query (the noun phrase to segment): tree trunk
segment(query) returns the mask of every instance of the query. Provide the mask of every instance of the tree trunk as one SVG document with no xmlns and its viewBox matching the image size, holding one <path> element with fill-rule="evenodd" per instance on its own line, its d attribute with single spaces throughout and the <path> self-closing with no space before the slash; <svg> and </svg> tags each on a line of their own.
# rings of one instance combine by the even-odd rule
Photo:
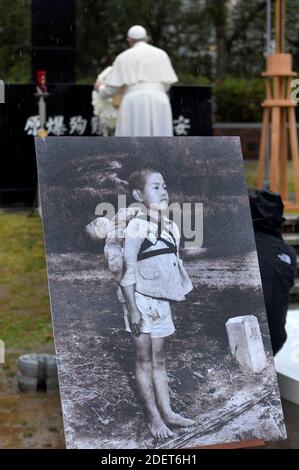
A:
<svg viewBox="0 0 299 470">
<path fill-rule="evenodd" d="M 227 31 L 227 16 L 228 18 L 227 0 L 209 0 L 207 3 L 207 9 L 211 18 L 212 22 L 215 29 L 216 43 L 216 80 L 220 81 L 224 79 L 226 74 L 226 53 Z"/>
<path fill-rule="evenodd" d="M 226 28 L 224 24 L 219 24 L 221 25 L 217 25 L 216 30 L 217 51 L 216 70 L 216 79 L 217 81 L 221 81 L 225 79 L 226 75 L 226 71 L 227 67 L 226 66 L 227 61 L 226 40 Z"/>
</svg>

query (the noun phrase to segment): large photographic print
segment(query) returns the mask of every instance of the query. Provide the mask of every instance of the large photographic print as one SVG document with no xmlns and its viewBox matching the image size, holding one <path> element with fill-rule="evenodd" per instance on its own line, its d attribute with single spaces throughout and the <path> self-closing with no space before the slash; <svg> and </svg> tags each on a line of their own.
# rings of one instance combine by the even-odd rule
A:
<svg viewBox="0 0 299 470">
<path fill-rule="evenodd" d="M 36 146 L 50 294 L 66 442 L 68 448 L 156 448 L 173 449 L 255 439 L 276 440 L 285 438 L 285 430 L 273 360 L 251 220 L 239 138 L 190 137 L 186 138 L 88 138 L 55 137 L 43 139 L 36 137 Z"/>
</svg>

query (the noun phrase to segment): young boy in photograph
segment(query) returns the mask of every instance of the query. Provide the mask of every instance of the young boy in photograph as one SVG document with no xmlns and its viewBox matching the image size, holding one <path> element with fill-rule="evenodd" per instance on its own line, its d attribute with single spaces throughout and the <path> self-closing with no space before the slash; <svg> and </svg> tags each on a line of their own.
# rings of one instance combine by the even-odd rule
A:
<svg viewBox="0 0 299 470">
<path fill-rule="evenodd" d="M 185 295 L 192 290 L 192 284 L 189 277 L 184 268 L 178 252 L 180 236 L 177 225 L 162 214 L 168 208 L 169 198 L 167 188 L 162 175 L 153 169 L 143 169 L 132 174 L 129 179 L 132 196 L 144 209 L 143 214 L 132 219 L 125 228 L 123 247 L 124 269 L 120 284 L 121 291 L 123 295 L 123 304 L 126 330 L 131 332 L 136 350 L 135 366 L 137 386 L 146 411 L 149 429 L 152 435 L 157 438 L 167 438 L 173 436 L 173 431 L 167 426 L 177 426 L 184 427 L 193 426 L 195 422 L 176 413 L 171 408 L 167 375 L 165 361 L 165 339 L 173 334 L 175 330 L 169 301 L 185 301 Z"/>
</svg>

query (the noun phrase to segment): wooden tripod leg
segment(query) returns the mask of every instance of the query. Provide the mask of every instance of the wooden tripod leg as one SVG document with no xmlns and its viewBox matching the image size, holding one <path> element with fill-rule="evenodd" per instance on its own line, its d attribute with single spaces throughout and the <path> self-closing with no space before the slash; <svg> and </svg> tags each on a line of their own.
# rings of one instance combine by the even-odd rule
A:
<svg viewBox="0 0 299 470">
<path fill-rule="evenodd" d="M 287 119 L 286 110 L 283 108 L 281 108 L 281 134 L 280 151 L 281 173 L 281 195 L 284 202 L 287 202 L 288 197 L 287 184 L 287 159 L 288 155 L 287 148 Z"/>
<path fill-rule="evenodd" d="M 278 179 L 279 163 L 280 141 L 280 107 L 272 107 L 272 118 L 271 141 L 271 149 L 270 172 L 270 190 L 274 192 L 278 192 Z"/>
<path fill-rule="evenodd" d="M 268 108 L 264 108 L 263 120 L 261 133 L 261 137 L 258 168 L 257 183 L 257 188 L 260 189 L 263 187 L 264 174 L 265 168 L 266 155 L 267 147 L 267 139 L 268 135 L 269 123 L 270 109 Z"/>
<path fill-rule="evenodd" d="M 299 165 L 298 146 L 298 142 L 296 124 L 295 110 L 292 106 L 288 109 L 290 144 L 291 155 L 293 167 L 293 174 L 295 187 L 295 191 L 296 205 L 299 205 Z"/>
</svg>

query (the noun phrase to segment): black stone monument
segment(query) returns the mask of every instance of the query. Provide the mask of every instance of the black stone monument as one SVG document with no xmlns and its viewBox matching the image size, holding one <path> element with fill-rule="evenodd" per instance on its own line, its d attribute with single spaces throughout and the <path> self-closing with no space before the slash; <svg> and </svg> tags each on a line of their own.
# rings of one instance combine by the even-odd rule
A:
<svg viewBox="0 0 299 470">
<path fill-rule="evenodd" d="M 75 56 L 76 34 L 76 0 L 32 0 L 31 9 L 31 36 L 32 58 L 32 81 L 35 82 L 36 71 L 40 69 L 47 71 L 47 80 L 51 83 L 73 83 L 75 80 Z"/>
</svg>

